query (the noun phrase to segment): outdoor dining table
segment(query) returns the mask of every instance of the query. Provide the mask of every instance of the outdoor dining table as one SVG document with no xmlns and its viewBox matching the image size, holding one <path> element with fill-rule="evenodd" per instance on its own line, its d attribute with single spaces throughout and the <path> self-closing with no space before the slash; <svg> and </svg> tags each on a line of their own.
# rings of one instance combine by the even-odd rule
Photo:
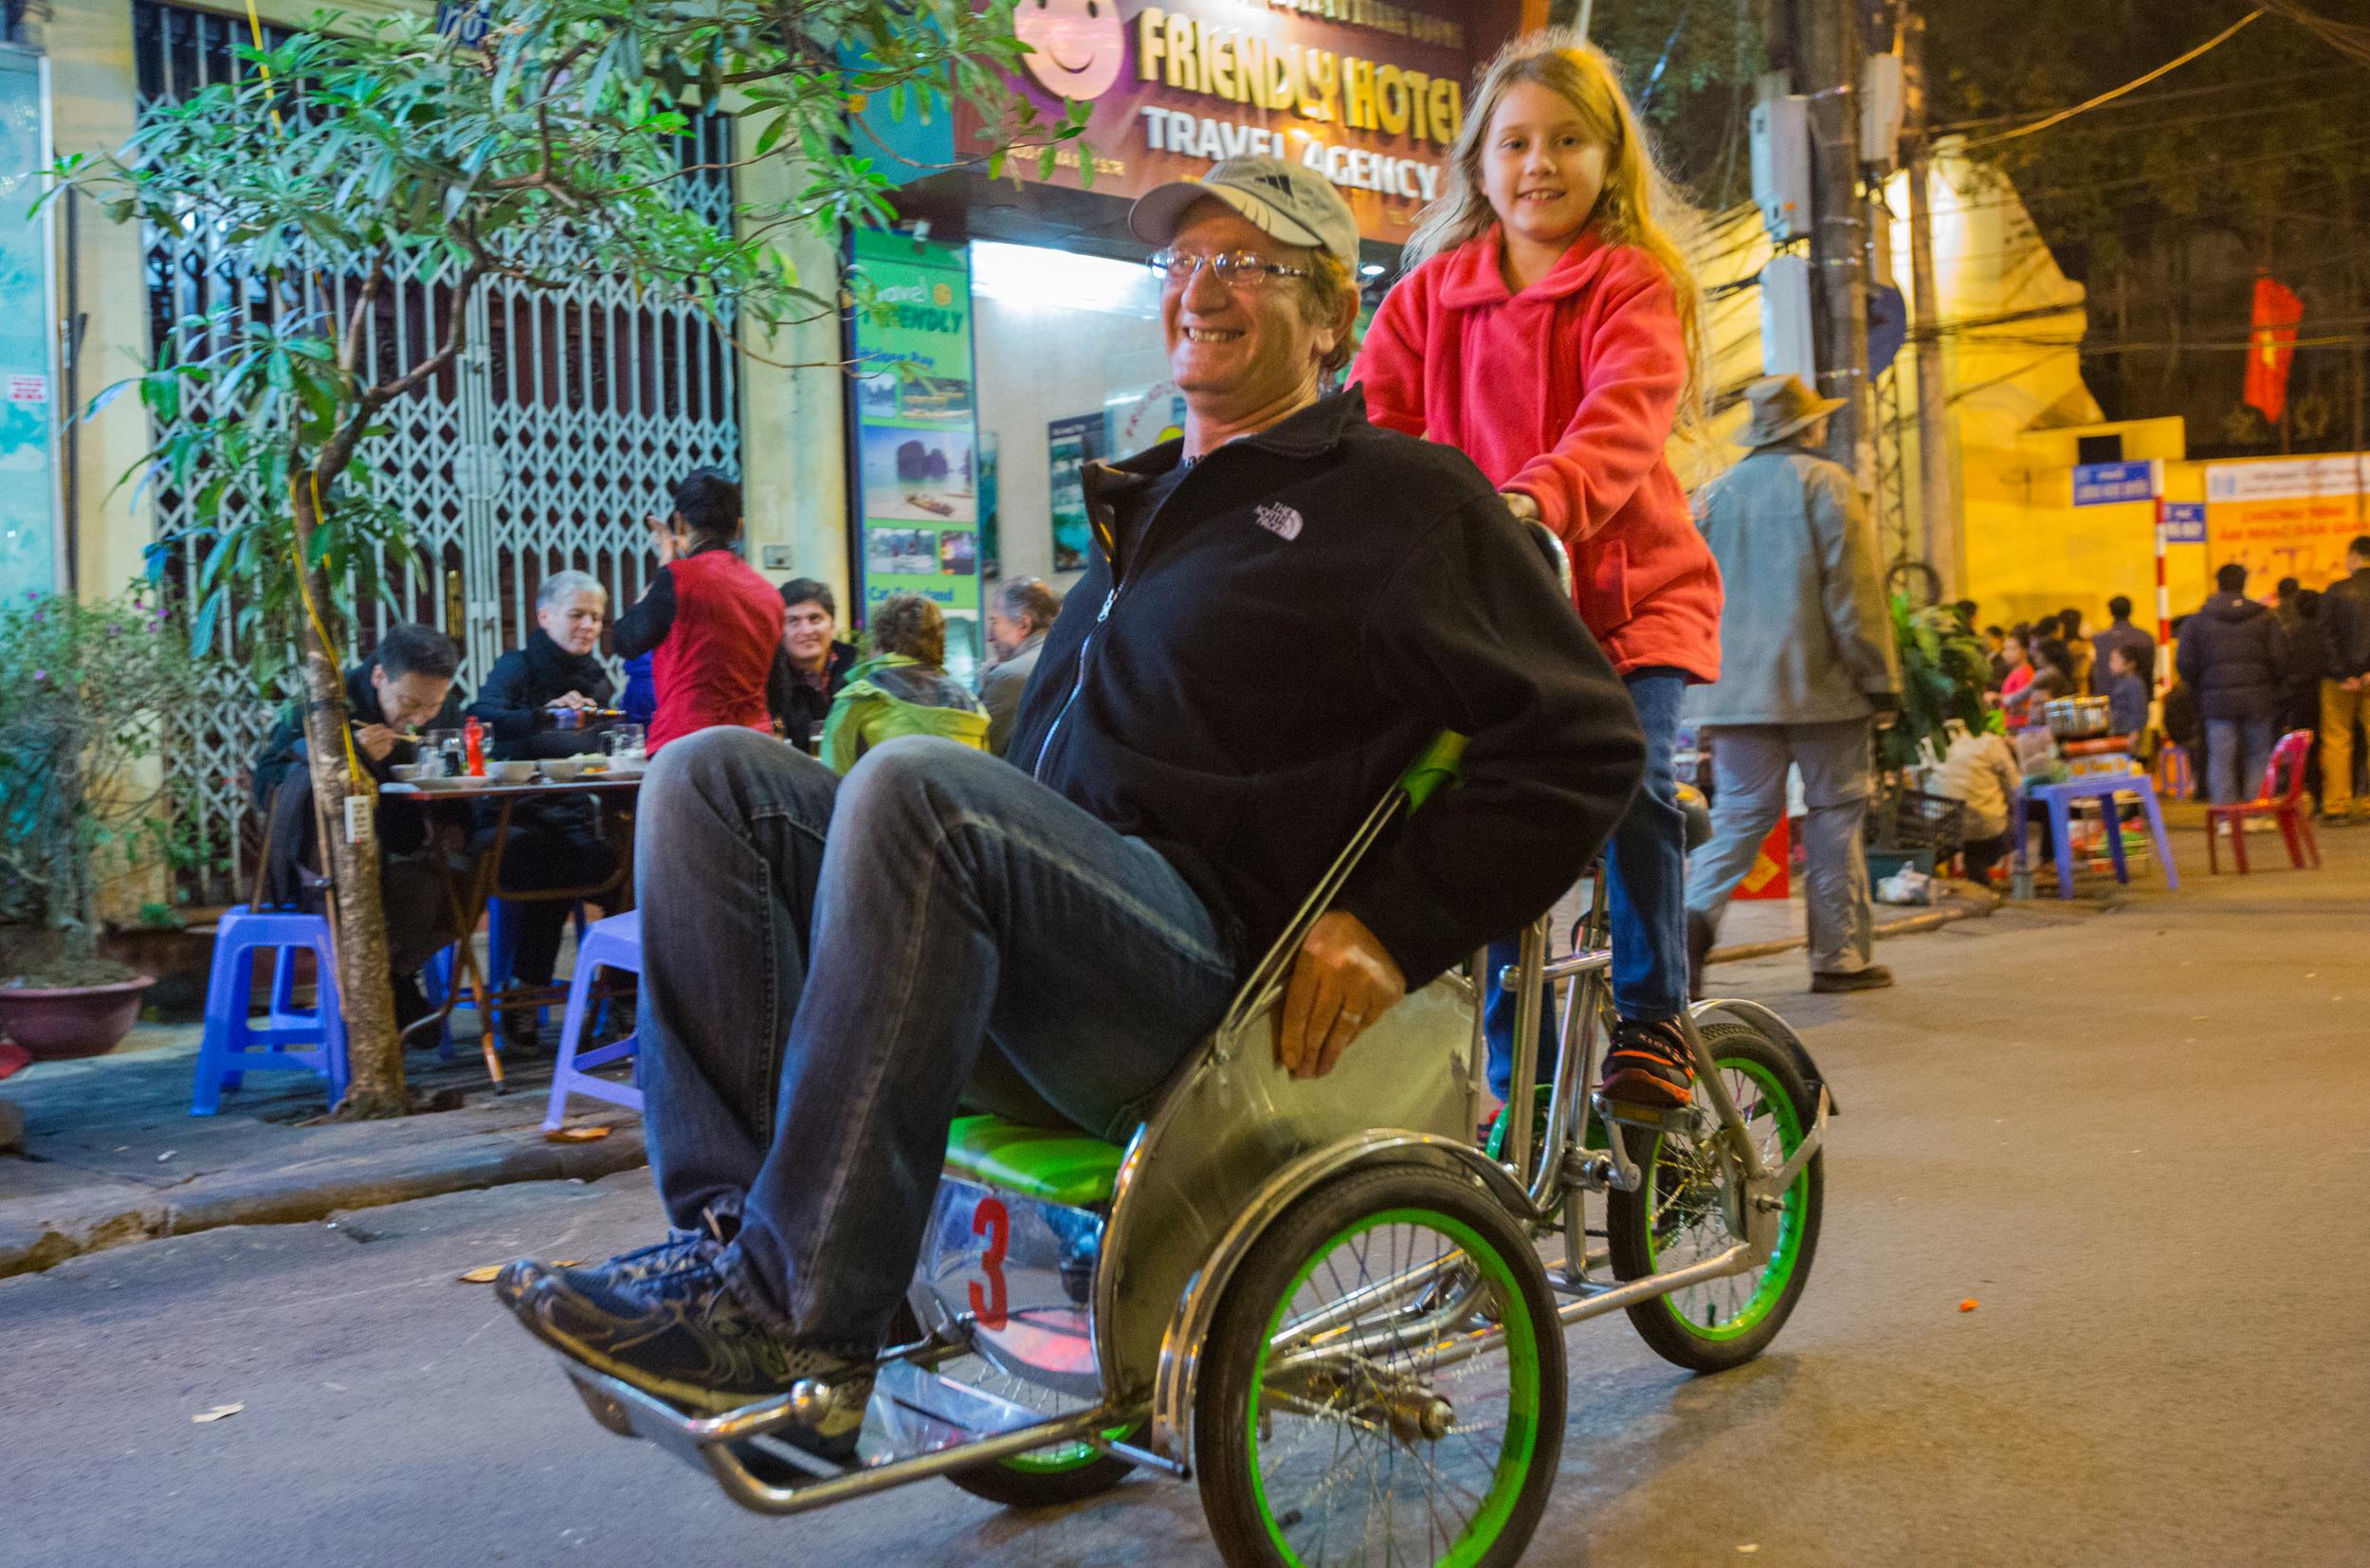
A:
<svg viewBox="0 0 2370 1568">
<path fill-rule="evenodd" d="M 477 958 L 472 935 L 494 896 L 517 902 L 574 903 L 623 887 L 631 896 L 631 807 L 643 781 L 639 771 L 628 775 L 584 775 L 566 780 L 540 778 L 522 783 L 507 783 L 486 776 L 442 781 L 430 787 L 399 781 L 379 786 L 382 796 L 429 802 L 492 802 L 496 806 L 491 841 L 478 856 L 465 886 L 446 856 L 436 860 L 459 939 L 455 945 L 455 962 L 466 978 L 483 1025 L 481 1047 L 488 1073 L 499 1093 L 506 1087 L 497 1042 L 496 1013 L 524 1005 L 544 1005 L 551 988 L 509 985 L 496 994 Z M 500 871 L 515 811 L 519 804 L 568 794 L 588 794 L 611 803 L 626 830 L 626 841 L 619 850 L 617 870 L 597 884 L 571 887 L 510 890 L 501 887 Z M 456 974 L 436 1012 L 413 1024 L 404 1034 L 445 1027 L 457 1004 L 461 987 Z"/>
</svg>

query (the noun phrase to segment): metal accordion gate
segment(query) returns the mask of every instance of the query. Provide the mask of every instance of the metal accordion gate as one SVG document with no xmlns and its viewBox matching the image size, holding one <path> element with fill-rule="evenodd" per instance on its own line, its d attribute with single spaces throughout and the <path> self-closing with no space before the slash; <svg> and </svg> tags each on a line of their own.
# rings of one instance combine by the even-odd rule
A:
<svg viewBox="0 0 2370 1568">
<path fill-rule="evenodd" d="M 419 559 L 388 575 L 389 593 L 357 608 L 356 658 L 390 625 L 412 620 L 439 627 L 460 644 L 465 689 L 534 629 L 534 598 L 543 578 L 564 569 L 590 573 L 610 591 L 612 615 L 641 596 L 653 566 L 645 518 L 665 512 L 671 484 L 699 465 L 738 471 L 739 376 L 731 341 L 690 308 L 638 297 L 629 281 L 574 266 L 556 289 L 497 280 L 456 301 L 451 268 L 441 265 L 383 288 L 362 370 L 422 356 L 460 308 L 467 313 L 465 352 L 456 367 L 387 410 L 392 430 L 365 448 L 409 518 Z M 230 673 L 179 757 L 204 865 L 189 890 L 203 903 L 235 897 L 242 829 L 248 816 L 246 769 L 272 724 L 279 699 Z M 248 38 L 246 19 L 152 0 L 133 0 L 139 110 L 175 101 L 249 68 L 231 50 Z M 144 236 L 152 344 L 166 344 L 187 318 L 250 301 L 240 253 L 212 236 L 151 228 Z M 732 121 L 709 113 L 695 117 L 682 157 L 687 165 L 728 164 Z M 682 181 L 684 202 L 720 224 L 732 212 L 730 173 L 702 170 Z M 161 485 L 152 491 L 160 537 L 186 537 L 196 496 Z M 187 549 L 164 566 L 167 581 L 189 582 L 197 565 Z M 215 633 L 220 652 L 237 657 L 235 617 L 225 614 Z M 351 301 L 351 279 L 327 282 L 332 305 Z"/>
</svg>

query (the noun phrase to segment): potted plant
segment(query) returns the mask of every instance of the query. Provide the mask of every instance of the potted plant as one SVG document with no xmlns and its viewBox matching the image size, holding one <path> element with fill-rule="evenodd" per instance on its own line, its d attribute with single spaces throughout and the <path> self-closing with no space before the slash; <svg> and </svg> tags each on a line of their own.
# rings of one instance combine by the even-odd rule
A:
<svg viewBox="0 0 2370 1568">
<path fill-rule="evenodd" d="M 1921 767 L 1945 754 L 1950 743 L 1947 723 L 1956 720 L 1976 733 L 1993 724 L 1983 698 L 1990 676 L 1989 662 L 1976 634 L 1961 623 L 1953 608 L 1939 606 L 1912 611 L 1906 596 L 1895 594 L 1891 601 L 1892 630 L 1902 667 L 1901 707 L 1894 722 L 1877 733 L 1879 782 L 1868 821 L 1870 876 L 1880 880 L 1906 864 L 1929 872 L 1959 851 L 1960 807 L 1915 788 Z"/>
<path fill-rule="evenodd" d="M 172 858 L 175 846 L 170 787 L 160 762 L 175 723 L 203 699 L 203 666 L 151 589 L 143 586 L 111 601 L 82 604 L 68 595 L 33 593 L 0 607 L 0 1030 L 37 1058 L 98 1054 L 113 1048 L 136 1020 L 150 977 L 98 953 L 102 888 Z"/>
<path fill-rule="evenodd" d="M 1897 721 L 1879 736 L 1880 766 L 1887 773 L 1899 774 L 1921 763 L 1921 745 L 1930 739 L 1937 754 L 1947 750 L 1946 723 L 1956 718 L 1972 732 L 1981 732 L 1993 722 L 1983 698 L 1991 677 L 1988 659 L 1976 633 L 1962 625 L 1954 610 L 1941 605 L 1912 611 L 1905 596 L 1895 595 L 1891 604 L 1894 640 L 1901 658 L 1903 676 L 1902 703 Z"/>
</svg>

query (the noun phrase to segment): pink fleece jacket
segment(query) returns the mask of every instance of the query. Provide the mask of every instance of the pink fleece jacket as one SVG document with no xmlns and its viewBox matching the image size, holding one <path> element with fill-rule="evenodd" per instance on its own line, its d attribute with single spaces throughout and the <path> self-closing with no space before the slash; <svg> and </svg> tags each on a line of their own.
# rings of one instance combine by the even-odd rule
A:
<svg viewBox="0 0 2370 1568">
<path fill-rule="evenodd" d="M 1375 423 L 1453 446 L 1468 455 L 1495 487 L 1528 495 L 1573 556 L 1577 609 L 1620 672 L 1667 665 L 1706 684 L 1720 678 L 1721 574 L 1664 454 L 1686 377 L 1686 351 L 1670 287 L 1658 264 L 1644 251 L 1584 236 L 1542 281 L 1511 295 L 1501 271 L 1499 232 L 1488 233 L 1427 262 L 1395 286 L 1377 312 L 1354 369 Z"/>
</svg>

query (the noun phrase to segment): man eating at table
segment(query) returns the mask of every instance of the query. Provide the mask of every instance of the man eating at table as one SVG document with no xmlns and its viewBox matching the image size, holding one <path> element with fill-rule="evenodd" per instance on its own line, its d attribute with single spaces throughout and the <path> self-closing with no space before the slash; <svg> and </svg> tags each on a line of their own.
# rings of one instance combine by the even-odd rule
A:
<svg viewBox="0 0 2370 1568">
<path fill-rule="evenodd" d="M 347 671 L 344 684 L 356 759 L 383 784 L 393 776 L 392 768 L 417 760 L 419 730 L 459 726 L 463 702 L 454 683 L 460 653 L 450 639 L 430 626 L 400 623 L 382 634 L 370 659 Z M 425 809 L 417 801 L 382 799 L 377 809 L 381 888 L 398 1027 L 408 1026 L 428 1011 L 416 975 L 431 957 L 453 940 L 451 914 L 433 856 L 458 849 L 462 836 L 458 807 Z M 264 903 L 316 911 L 322 907 L 322 883 L 301 706 L 291 704 L 249 768 L 254 798 L 268 823 L 264 870 Z"/>
<path fill-rule="evenodd" d="M 596 654 L 608 617 L 608 593 L 596 578 L 573 569 L 545 577 L 538 593 L 537 628 L 520 647 L 497 660 L 468 711 L 492 731 L 492 755 L 499 759 L 544 759 L 600 750 L 598 714 L 611 710 L 615 687 Z M 567 794 L 519 803 L 513 809 L 500 864 L 497 895 L 603 884 L 617 873 L 617 858 L 602 835 L 598 804 L 588 794 Z M 572 903 L 553 900 L 509 901 L 503 919 L 515 935 L 510 980 L 521 986 L 551 985 Z M 513 1048 L 534 1048 L 536 1009 L 504 1012 L 503 1032 Z M 491 850 L 500 809 L 487 803 L 480 809 L 477 849 Z"/>
</svg>

